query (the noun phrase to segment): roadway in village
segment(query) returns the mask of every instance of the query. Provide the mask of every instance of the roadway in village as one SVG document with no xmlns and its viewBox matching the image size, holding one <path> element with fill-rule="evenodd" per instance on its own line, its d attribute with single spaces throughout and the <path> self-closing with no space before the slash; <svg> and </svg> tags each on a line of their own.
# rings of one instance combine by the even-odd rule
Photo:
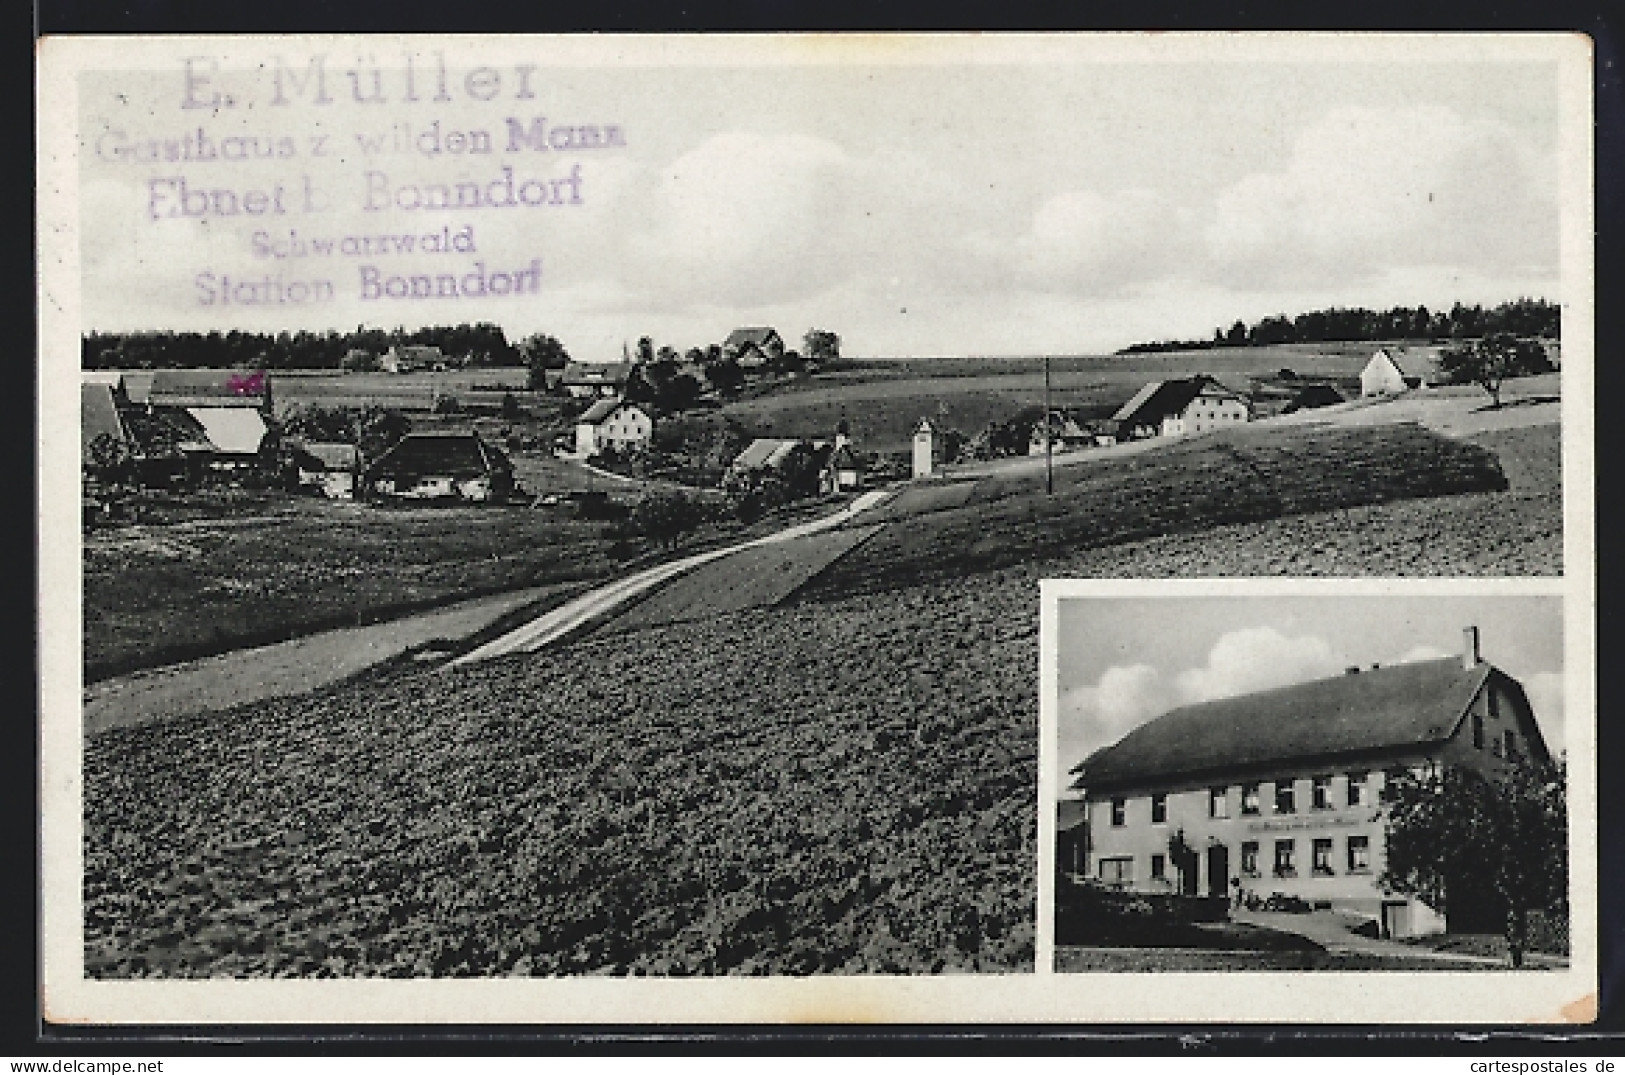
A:
<svg viewBox="0 0 1625 1075">
<path fill-rule="evenodd" d="M 562 587 L 553 585 L 483 597 L 373 625 L 325 631 L 269 645 L 249 648 L 112 678 L 87 685 L 82 692 L 83 734 L 90 735 L 112 728 L 139 725 L 242 704 L 305 693 L 348 678 L 425 644 L 469 637 L 556 594 Z M 894 495 L 889 490 L 866 492 L 840 511 L 757 538 L 661 564 L 587 592 L 456 660 L 456 665 L 512 652 L 533 652 L 559 640 L 629 600 L 692 568 L 749 548 L 792 540 L 836 527 Z"/>
</svg>

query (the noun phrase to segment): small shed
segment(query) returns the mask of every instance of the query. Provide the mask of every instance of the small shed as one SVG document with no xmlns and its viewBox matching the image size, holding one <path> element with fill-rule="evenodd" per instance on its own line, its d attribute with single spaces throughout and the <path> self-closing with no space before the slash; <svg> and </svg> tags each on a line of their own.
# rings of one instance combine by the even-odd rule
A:
<svg viewBox="0 0 1625 1075">
<path fill-rule="evenodd" d="M 355 494 L 360 463 L 359 449 L 355 445 L 339 442 L 307 442 L 296 447 L 293 452 L 301 487 L 316 487 L 329 499 L 352 499 Z"/>
</svg>

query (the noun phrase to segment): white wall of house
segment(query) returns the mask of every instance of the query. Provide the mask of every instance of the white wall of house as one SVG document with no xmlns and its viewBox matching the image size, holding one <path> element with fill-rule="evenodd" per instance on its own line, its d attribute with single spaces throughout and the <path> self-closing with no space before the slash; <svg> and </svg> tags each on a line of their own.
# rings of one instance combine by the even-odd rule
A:
<svg viewBox="0 0 1625 1075">
<path fill-rule="evenodd" d="M 608 448 L 621 451 L 646 445 L 652 440 L 653 418 L 639 406 L 625 406 L 617 409 L 598 423 L 581 422 L 576 425 L 576 453 L 582 456 L 593 456 Z"/>
<path fill-rule="evenodd" d="M 1202 433 L 1247 422 L 1250 418 L 1250 411 L 1245 401 L 1227 393 L 1213 393 L 1203 392 L 1190 402 L 1182 412 L 1164 417 L 1162 435 L 1177 436 Z"/>
<path fill-rule="evenodd" d="M 1368 397 L 1399 394 L 1408 389 L 1403 373 L 1385 351 L 1379 351 L 1368 361 L 1361 374 L 1362 396 Z"/>
</svg>

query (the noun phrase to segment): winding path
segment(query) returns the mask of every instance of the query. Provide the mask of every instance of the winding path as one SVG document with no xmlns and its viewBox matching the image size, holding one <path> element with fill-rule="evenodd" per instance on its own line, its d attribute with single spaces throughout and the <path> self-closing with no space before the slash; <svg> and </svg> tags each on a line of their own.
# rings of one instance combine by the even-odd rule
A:
<svg viewBox="0 0 1625 1075">
<path fill-rule="evenodd" d="M 876 490 L 864 493 L 841 511 L 738 544 L 697 554 L 650 568 L 584 594 L 522 626 L 451 661 L 446 667 L 454 667 L 516 652 L 534 652 L 559 639 L 635 597 L 688 570 L 749 548 L 791 540 L 833 528 L 888 499 L 892 492 Z"/>
</svg>

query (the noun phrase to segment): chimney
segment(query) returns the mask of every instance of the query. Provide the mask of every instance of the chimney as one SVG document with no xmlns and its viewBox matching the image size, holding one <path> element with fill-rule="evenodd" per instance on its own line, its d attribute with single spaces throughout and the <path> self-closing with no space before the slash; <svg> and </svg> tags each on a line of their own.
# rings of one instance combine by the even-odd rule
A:
<svg viewBox="0 0 1625 1075">
<path fill-rule="evenodd" d="M 1469 671 L 1473 669 L 1480 663 L 1479 640 L 1479 633 L 1476 626 L 1468 626 L 1463 629 L 1463 640 L 1462 659 L 1463 669 Z"/>
</svg>

